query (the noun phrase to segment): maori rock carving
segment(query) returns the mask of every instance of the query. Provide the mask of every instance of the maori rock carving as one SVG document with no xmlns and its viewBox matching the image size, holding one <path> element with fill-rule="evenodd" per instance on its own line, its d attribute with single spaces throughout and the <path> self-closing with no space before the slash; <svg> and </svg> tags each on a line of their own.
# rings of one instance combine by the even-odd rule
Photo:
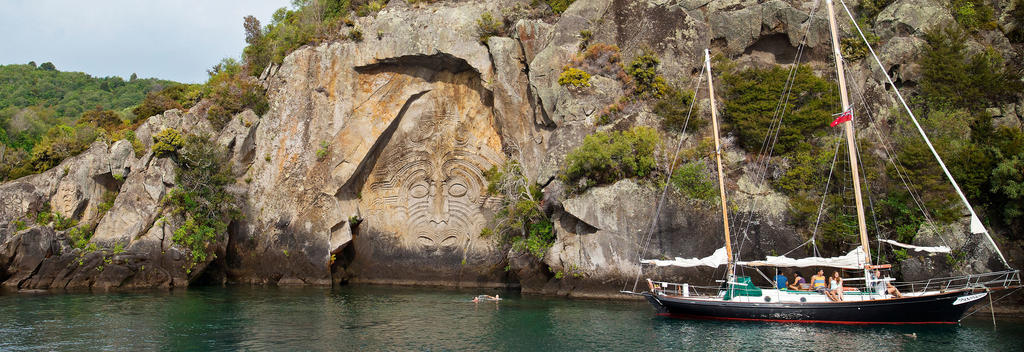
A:
<svg viewBox="0 0 1024 352">
<path fill-rule="evenodd" d="M 403 247 L 434 253 L 451 253 L 457 250 L 471 256 L 476 252 L 485 252 L 493 246 L 490 239 L 480 239 L 479 235 L 486 221 L 486 213 L 494 201 L 486 194 L 487 182 L 483 175 L 484 171 L 501 162 L 500 139 L 492 124 L 493 117 L 491 108 L 485 105 L 477 76 L 471 73 L 456 74 L 441 72 L 434 80 L 432 90 L 410 106 L 396 132 L 382 152 L 380 158 L 368 178 L 363 191 L 363 206 L 376 221 L 371 222 L 376 229 L 396 236 Z"/>
</svg>

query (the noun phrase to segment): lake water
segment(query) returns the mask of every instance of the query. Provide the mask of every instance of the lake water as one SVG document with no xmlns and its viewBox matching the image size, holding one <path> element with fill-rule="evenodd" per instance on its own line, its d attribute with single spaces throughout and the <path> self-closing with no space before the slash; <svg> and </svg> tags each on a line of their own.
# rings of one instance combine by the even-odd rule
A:
<svg viewBox="0 0 1024 352">
<path fill-rule="evenodd" d="M 123 350 L 127 351 L 166 350 L 225 351 L 241 350 L 324 351 L 384 350 L 559 351 L 761 350 L 958 351 L 1021 351 L 1024 337 L 1024 320 L 1000 319 L 994 331 L 989 315 L 970 318 L 958 326 L 853 326 L 673 320 L 656 316 L 646 302 L 621 302 L 578 300 L 520 295 L 514 292 L 374 286 L 347 286 L 338 288 L 283 288 L 209 287 L 167 292 L 100 294 L 0 294 L 0 351 L 44 350 Z M 471 303 L 471 297 L 481 293 L 500 293 L 505 300 L 500 303 Z"/>
</svg>

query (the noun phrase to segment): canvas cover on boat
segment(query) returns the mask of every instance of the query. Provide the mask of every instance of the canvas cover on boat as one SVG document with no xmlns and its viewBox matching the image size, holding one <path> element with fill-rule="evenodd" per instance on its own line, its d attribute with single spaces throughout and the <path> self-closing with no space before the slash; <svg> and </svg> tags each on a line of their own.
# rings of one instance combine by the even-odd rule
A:
<svg viewBox="0 0 1024 352">
<path fill-rule="evenodd" d="M 843 256 L 826 258 L 820 257 L 809 257 L 797 259 L 791 258 L 784 256 L 767 256 L 766 260 L 758 261 L 739 262 L 738 264 L 748 266 L 798 267 L 821 267 L 819 266 L 849 269 L 862 269 L 864 265 L 865 251 L 859 246 Z"/>
<path fill-rule="evenodd" d="M 738 296 L 745 296 L 760 297 L 762 294 L 762 290 L 754 285 L 750 277 L 748 276 L 741 276 L 736 278 L 736 283 L 731 285 L 731 289 L 726 291 L 726 294 L 723 300 L 728 300 Z"/>
<path fill-rule="evenodd" d="M 783 256 L 768 256 L 765 260 L 755 261 L 739 261 L 738 265 L 751 266 L 798 267 L 815 267 L 819 266 L 850 269 L 859 269 L 863 268 L 865 253 L 859 246 L 852 251 L 843 256 L 826 258 L 820 257 L 809 257 L 796 259 Z M 710 256 L 703 258 L 676 258 L 672 260 L 656 260 L 650 259 L 640 261 L 644 264 L 652 264 L 661 267 L 666 266 L 689 267 L 705 266 L 716 267 L 727 264 L 727 255 L 724 247 L 717 250 Z"/>
</svg>

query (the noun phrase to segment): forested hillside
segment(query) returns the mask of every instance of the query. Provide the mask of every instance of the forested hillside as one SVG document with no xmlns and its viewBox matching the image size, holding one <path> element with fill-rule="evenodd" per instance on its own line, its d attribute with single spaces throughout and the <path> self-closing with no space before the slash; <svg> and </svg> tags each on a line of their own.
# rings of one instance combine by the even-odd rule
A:
<svg viewBox="0 0 1024 352">
<path fill-rule="evenodd" d="M 24 162 L 35 147 L 46 139 L 48 135 L 60 135 L 62 130 L 58 126 L 75 126 L 77 121 L 92 110 L 107 111 L 104 116 L 111 119 L 107 124 L 115 126 L 120 122 L 129 125 L 138 119 L 131 110 L 141 102 L 148 92 L 156 91 L 178 83 L 153 78 L 139 79 L 134 74 L 127 80 L 120 77 L 93 77 L 88 74 L 79 72 L 61 72 L 51 63 L 47 62 L 37 66 L 33 61 L 28 64 L 0 65 L 0 145 L 0 179 L 6 179 L 9 172 Z"/>
</svg>

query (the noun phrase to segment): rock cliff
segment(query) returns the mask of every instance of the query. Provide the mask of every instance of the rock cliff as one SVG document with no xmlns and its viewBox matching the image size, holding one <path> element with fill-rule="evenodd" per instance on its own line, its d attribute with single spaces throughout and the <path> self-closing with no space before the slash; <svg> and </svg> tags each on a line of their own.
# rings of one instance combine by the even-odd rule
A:
<svg viewBox="0 0 1024 352">
<path fill-rule="evenodd" d="M 645 106 L 607 128 L 595 125 L 600 110 L 622 95 L 623 85 L 612 77 L 594 76 L 592 89 L 580 93 L 558 84 L 558 75 L 579 49 L 583 30 L 592 33 L 591 41 L 617 45 L 628 60 L 650 50 L 663 60 L 659 71 L 670 81 L 689 82 L 698 76 L 706 46 L 748 67 L 792 62 L 802 41 L 806 44 L 805 61 L 823 70 L 829 69 L 828 23 L 813 1 L 755 1 L 577 0 L 559 17 L 521 19 L 509 24 L 510 36 L 478 41 L 477 21 L 484 12 L 501 13 L 502 9 L 531 1 L 446 1 L 424 6 L 394 0 L 374 16 L 356 19 L 367 39 L 301 47 L 263 73 L 271 108 L 263 117 L 246 110 L 217 132 L 206 120 L 201 106 L 186 112 L 172 110 L 150 118 L 135 133 L 145 152 L 164 128 L 211 136 L 229 152 L 241 217 L 230 224 L 227 238 L 215 243 L 215 257 L 188 270 L 182 250 L 170 240 L 175 228 L 160 200 L 175 183 L 176 162 L 147 152 L 138 156 L 129 142 L 95 143 L 87 151 L 46 172 L 0 185 L 0 282 L 8 288 L 77 288 L 114 289 L 187 286 L 196 283 L 222 283 L 327 285 L 349 282 L 520 288 L 524 291 L 583 296 L 612 295 L 624 287 L 631 288 L 661 189 L 628 179 L 567 197 L 557 176 L 566 154 L 596 130 L 656 123 Z M 542 185 L 558 239 L 541 261 L 514 252 L 494 238 L 479 235 L 501 202 L 487 191 L 485 171 L 508 160 L 511 149 L 520 153 L 526 175 Z M 754 204 L 741 256 L 757 257 L 794 248 L 804 241 L 787 222 L 785 197 L 755 185 L 747 154 L 730 142 L 726 143 L 729 194 L 741 206 Z M 704 257 L 723 245 L 720 212 L 670 191 L 650 243 L 648 257 Z M 916 58 L 923 44 L 919 33 L 951 17 L 933 0 L 906 0 L 890 5 L 878 16 L 879 54 L 904 85 L 917 79 Z M 853 66 L 851 77 L 862 83 L 872 109 L 885 113 L 895 102 L 867 61 Z M 72 246 L 72 229 L 34 224 L 32 216 L 48 205 L 56 215 L 96 226 L 90 247 Z M 665 269 L 645 274 L 681 279 L 713 275 L 712 269 Z M 1001 46 L 1009 58 L 1020 57 L 1003 37 L 983 44 Z M 117 193 L 112 204 L 100 206 L 107 193 Z M 992 255 L 980 249 L 971 253 L 984 260 Z M 1019 108 L 1009 107 L 1006 115 L 1016 120 Z M 928 265 L 938 259 L 923 258 L 914 265 Z"/>
</svg>

